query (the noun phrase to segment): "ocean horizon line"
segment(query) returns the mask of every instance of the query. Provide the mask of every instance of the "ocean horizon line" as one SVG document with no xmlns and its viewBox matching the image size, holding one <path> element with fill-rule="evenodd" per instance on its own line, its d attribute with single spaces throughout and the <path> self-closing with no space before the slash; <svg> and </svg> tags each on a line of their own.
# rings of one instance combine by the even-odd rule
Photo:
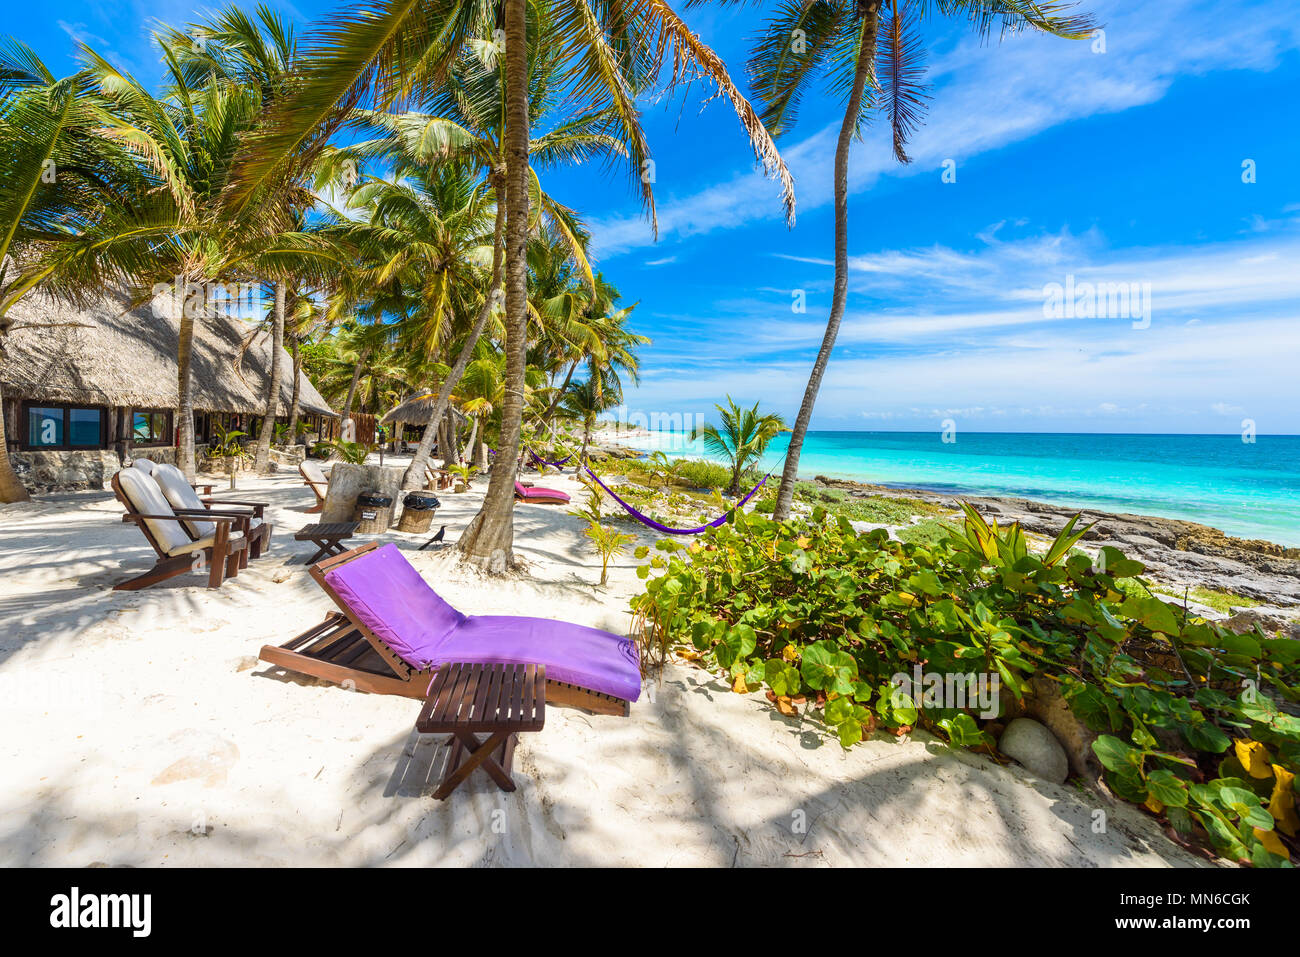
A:
<svg viewBox="0 0 1300 957">
<path fill-rule="evenodd" d="M 1149 432 L 1093 431 L 986 430 L 964 429 L 959 431 L 958 435 L 1030 435 L 1053 436 L 1097 436 L 1219 438 L 1240 437 L 1241 430 L 1221 432 Z M 821 429 L 808 429 L 808 434 L 871 434 L 922 435 L 945 432 L 942 428 L 926 429 Z M 668 435 L 689 434 L 689 429 L 652 429 L 646 426 L 626 426 L 618 431 L 632 431 L 636 430 Z M 1300 433 L 1255 432 L 1255 437 L 1282 438 L 1300 438 Z M 603 426 L 618 424 L 609 420 L 603 420 L 598 424 Z"/>
</svg>

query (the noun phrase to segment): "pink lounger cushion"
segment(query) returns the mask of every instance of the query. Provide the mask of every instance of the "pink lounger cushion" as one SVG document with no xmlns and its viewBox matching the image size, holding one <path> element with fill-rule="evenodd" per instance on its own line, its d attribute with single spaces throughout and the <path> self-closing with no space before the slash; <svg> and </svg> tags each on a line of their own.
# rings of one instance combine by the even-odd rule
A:
<svg viewBox="0 0 1300 957">
<path fill-rule="evenodd" d="M 326 572 L 325 580 L 353 614 L 409 664 L 420 669 L 451 663 L 534 663 L 546 665 L 548 680 L 567 683 L 631 701 L 638 700 L 641 685 L 638 652 L 632 640 L 599 629 L 545 618 L 505 616 L 465 616 L 435 593 L 395 545 L 389 543 Z"/>
<path fill-rule="evenodd" d="M 570 496 L 563 491 L 550 489 L 524 486 L 516 481 L 515 486 L 516 494 L 525 500 L 534 499 L 558 500 L 565 503 L 570 502 Z"/>
</svg>

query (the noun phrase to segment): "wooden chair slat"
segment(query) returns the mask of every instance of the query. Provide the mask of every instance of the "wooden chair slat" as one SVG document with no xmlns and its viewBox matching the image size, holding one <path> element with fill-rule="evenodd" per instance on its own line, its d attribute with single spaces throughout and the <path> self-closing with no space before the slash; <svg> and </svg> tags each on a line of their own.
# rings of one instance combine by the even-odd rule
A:
<svg viewBox="0 0 1300 957">
<path fill-rule="evenodd" d="M 479 674 L 471 711 L 467 717 L 469 721 L 478 722 L 484 720 L 491 707 L 489 693 L 492 678 L 495 673 L 496 665 L 489 665 Z"/>
<path fill-rule="evenodd" d="M 524 687 L 523 677 L 527 666 L 523 669 L 513 670 L 511 677 L 511 687 L 508 713 L 502 717 L 518 722 L 521 715 Z"/>
</svg>

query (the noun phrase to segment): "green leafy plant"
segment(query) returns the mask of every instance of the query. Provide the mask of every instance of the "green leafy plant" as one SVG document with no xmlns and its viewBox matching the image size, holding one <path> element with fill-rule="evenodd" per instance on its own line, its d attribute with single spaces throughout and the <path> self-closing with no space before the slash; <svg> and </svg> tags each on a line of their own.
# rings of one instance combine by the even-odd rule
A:
<svg viewBox="0 0 1300 957">
<path fill-rule="evenodd" d="M 474 466 L 463 463 L 459 463 L 446 466 L 447 471 L 458 479 L 466 488 L 470 488 L 470 482 L 471 476 L 478 470 Z"/>
<path fill-rule="evenodd" d="M 239 440 L 248 436 L 246 432 L 235 430 L 226 430 L 216 426 L 217 438 L 210 445 L 206 456 L 211 460 L 222 462 L 229 476 L 230 488 L 236 488 L 238 470 L 242 462 L 251 460 L 252 456 Z"/>
<path fill-rule="evenodd" d="M 570 510 L 570 514 L 581 518 L 588 523 L 584 533 L 591 543 L 592 547 L 601 558 L 601 571 L 600 586 L 606 586 L 608 579 L 608 569 L 610 561 L 623 553 L 627 545 L 634 541 L 636 536 L 602 524 L 602 513 L 601 504 L 603 497 L 603 492 L 596 484 L 580 477 L 586 489 L 586 504 Z"/>
<path fill-rule="evenodd" d="M 360 465 L 364 464 L 375 447 L 367 444 L 347 441 L 331 441 L 318 444 L 317 449 L 324 448 L 328 454 L 336 455 L 342 461 L 346 463 Z"/>
<path fill-rule="evenodd" d="M 1074 519 L 1051 541 L 1033 547 L 1018 525 L 1002 528 L 966 508 L 962 525 L 917 542 L 892 541 L 883 530 L 857 535 L 849 522 L 818 506 L 807 521 L 777 523 L 758 513 L 740 513 L 689 543 L 669 539 L 637 550 L 647 590 L 631 602 L 646 657 L 674 648 L 722 672 L 736 690 L 765 689 L 782 714 L 802 713 L 848 747 L 875 729 L 901 734 L 918 726 L 958 747 L 989 749 L 1010 701 L 1035 693 L 1031 678 L 1054 683 L 1078 720 L 1099 735 L 1094 749 L 1111 791 L 1162 818 L 1186 840 L 1202 841 L 1236 862 L 1285 866 L 1298 850 L 1294 779 L 1300 768 L 1300 641 L 1255 633 L 1234 634 L 1152 594 L 1142 564 L 1107 546 L 1092 557 L 1075 547 L 1087 531 Z M 895 679 L 918 668 L 942 676 L 996 676 L 998 693 L 993 715 L 970 704 L 903 690 Z"/>
</svg>

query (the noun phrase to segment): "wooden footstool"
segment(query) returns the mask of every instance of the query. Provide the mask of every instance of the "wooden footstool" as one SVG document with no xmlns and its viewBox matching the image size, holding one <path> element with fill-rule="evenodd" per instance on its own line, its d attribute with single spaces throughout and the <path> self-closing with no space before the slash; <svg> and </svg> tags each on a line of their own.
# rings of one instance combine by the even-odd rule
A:
<svg viewBox="0 0 1300 957">
<path fill-rule="evenodd" d="M 509 774 L 518 732 L 540 731 L 545 723 L 545 666 L 533 664 L 474 664 L 452 663 L 440 667 L 436 673 L 416 723 L 419 733 L 449 733 L 454 737 L 453 750 L 443 779 L 432 797 L 443 800 L 470 775 L 475 768 L 481 767 L 504 791 L 515 791 L 515 785 Z M 488 738 L 480 743 L 477 733 L 488 733 Z"/>
<path fill-rule="evenodd" d="M 352 536 L 359 526 L 359 522 L 319 523 L 307 525 L 294 535 L 296 541 L 310 541 L 318 546 L 318 550 L 304 564 L 313 564 L 319 559 L 347 551 L 342 541 Z"/>
</svg>

